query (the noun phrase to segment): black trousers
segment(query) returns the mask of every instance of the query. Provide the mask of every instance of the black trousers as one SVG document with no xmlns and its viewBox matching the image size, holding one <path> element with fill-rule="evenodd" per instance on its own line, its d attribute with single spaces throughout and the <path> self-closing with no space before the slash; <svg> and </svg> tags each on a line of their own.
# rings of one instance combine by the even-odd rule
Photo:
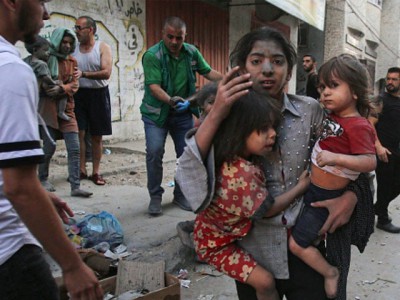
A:
<svg viewBox="0 0 400 300">
<path fill-rule="evenodd" d="M 377 187 L 377 200 L 375 204 L 375 213 L 378 217 L 378 222 L 384 224 L 389 222 L 388 207 L 391 201 L 395 199 L 400 193 L 400 156 L 397 154 L 388 155 L 389 160 L 388 163 L 383 162 L 378 160 L 376 171 Z"/>
<path fill-rule="evenodd" d="M 312 269 L 289 251 L 288 259 L 290 279 L 286 280 L 276 279 L 276 287 L 281 299 L 285 296 L 287 300 L 327 300 L 324 288 L 324 278 L 318 273 Z M 249 285 L 236 281 L 236 286 L 239 300 L 257 300 L 255 290 Z M 322 242 L 318 248 L 323 253 L 325 253 L 325 249 Z"/>
<path fill-rule="evenodd" d="M 10 258 L 6 262 L 0 266 L 0 300 L 59 300 L 59 293 L 58 288 L 50 270 L 50 268 L 44 257 L 40 248 L 34 245 L 25 245 L 20 249 Z"/>
</svg>

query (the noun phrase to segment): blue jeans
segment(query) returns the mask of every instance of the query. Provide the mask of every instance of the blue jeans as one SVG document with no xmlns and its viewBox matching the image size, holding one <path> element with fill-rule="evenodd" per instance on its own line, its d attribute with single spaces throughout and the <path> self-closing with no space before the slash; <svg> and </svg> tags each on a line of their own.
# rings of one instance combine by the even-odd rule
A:
<svg viewBox="0 0 400 300">
<path fill-rule="evenodd" d="M 146 156 L 147 178 L 147 186 L 149 193 L 151 199 L 161 199 L 164 190 L 161 186 L 163 175 L 163 169 L 162 162 L 165 151 L 165 144 L 168 133 L 171 135 L 175 146 L 176 158 L 179 158 L 183 152 L 185 145 L 185 136 L 188 130 L 193 129 L 193 119 L 190 112 L 187 111 L 182 113 L 170 113 L 163 127 L 158 127 L 153 121 L 142 115 L 142 120 L 144 123 L 146 142 Z M 181 199 L 184 197 L 179 186 L 175 181 L 174 196 L 175 199 Z"/>
<path fill-rule="evenodd" d="M 0 266 L 0 299 L 5 300 L 19 300 L 23 299 L 36 300 L 55 300 L 59 299 L 59 292 L 49 267 L 43 256 L 42 251 L 40 248 L 34 245 L 25 245 L 20 249 L 10 258 Z"/>
<path fill-rule="evenodd" d="M 80 156 L 79 137 L 77 132 L 68 132 L 63 134 L 64 139 L 67 151 L 68 161 L 68 169 L 69 181 L 71 186 L 71 190 L 79 189 L 80 185 Z M 39 179 L 43 181 L 47 180 L 49 175 L 49 167 L 51 159 L 54 154 L 56 149 L 56 145 L 52 144 L 50 140 L 44 130 L 42 126 L 39 126 L 41 136 L 43 141 L 44 161 L 43 163 L 39 165 Z M 57 130 L 47 126 L 47 128 L 52 138 L 55 140 L 58 132 Z"/>
</svg>

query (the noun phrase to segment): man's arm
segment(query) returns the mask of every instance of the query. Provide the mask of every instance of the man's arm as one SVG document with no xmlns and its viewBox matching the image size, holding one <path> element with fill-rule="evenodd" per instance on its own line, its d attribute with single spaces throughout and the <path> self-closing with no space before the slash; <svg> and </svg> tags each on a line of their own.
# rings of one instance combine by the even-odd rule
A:
<svg viewBox="0 0 400 300">
<path fill-rule="evenodd" d="M 388 156 L 392 154 L 388 149 L 381 144 L 378 138 L 377 137 L 375 143 L 376 153 L 379 159 L 380 160 L 386 163 L 388 163 Z"/>
<path fill-rule="evenodd" d="M 107 44 L 105 42 L 101 42 L 100 45 L 100 70 L 98 71 L 82 71 L 78 69 L 74 72 L 74 76 L 80 78 L 85 78 L 95 80 L 107 80 L 110 78 L 112 70 L 112 54 L 111 47 Z"/>
<path fill-rule="evenodd" d="M 94 274 L 82 261 L 63 230 L 59 218 L 48 194 L 41 186 L 36 173 L 36 165 L 30 165 L 8 168 L 3 168 L 2 171 L 4 182 L 4 193 L 15 209 L 22 220 L 33 234 L 56 261 L 61 266 L 66 286 L 73 299 L 102 299 L 102 291 Z"/>
<path fill-rule="evenodd" d="M 311 205 L 314 207 L 324 208 L 328 209 L 329 213 L 328 217 L 322 228 L 319 230 L 321 235 L 327 232 L 332 233 L 338 228 L 349 222 L 352 214 L 357 203 L 357 198 L 354 192 L 346 191 L 342 196 L 335 198 L 327 200 L 312 203 Z"/>
<path fill-rule="evenodd" d="M 170 100 L 172 96 L 168 95 L 166 91 L 165 92 L 159 84 L 150 84 L 149 86 L 151 93 L 151 95 L 160 101 L 161 101 L 171 106 L 173 106 L 176 104 Z M 184 100 L 184 99 L 179 97 L 183 102 Z"/>
<path fill-rule="evenodd" d="M 373 105 L 370 113 L 368 117 L 368 120 L 374 128 L 376 140 L 375 141 L 375 146 L 376 152 L 378 159 L 386 163 L 388 162 L 388 155 L 392 154 L 387 148 L 382 145 L 377 135 L 376 128 L 376 124 L 378 123 L 379 119 L 379 114 L 381 113 L 382 109 L 382 104 L 377 104 L 379 105 Z"/>
<path fill-rule="evenodd" d="M 222 74 L 217 71 L 213 69 L 210 72 L 204 75 L 205 78 L 211 81 L 217 81 L 222 80 L 223 76 Z"/>
<path fill-rule="evenodd" d="M 69 223 L 69 217 L 73 217 L 74 215 L 73 211 L 71 209 L 65 201 L 64 201 L 55 194 L 50 192 L 48 192 L 48 195 L 54 206 L 59 216 L 64 223 L 67 224 Z"/>
</svg>

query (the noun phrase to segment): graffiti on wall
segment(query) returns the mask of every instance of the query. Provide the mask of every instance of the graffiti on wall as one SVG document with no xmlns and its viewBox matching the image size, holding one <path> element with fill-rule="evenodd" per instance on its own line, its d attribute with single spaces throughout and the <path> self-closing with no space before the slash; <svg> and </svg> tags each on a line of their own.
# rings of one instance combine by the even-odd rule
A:
<svg viewBox="0 0 400 300">
<path fill-rule="evenodd" d="M 98 40 L 104 41 L 106 43 L 110 46 L 113 54 L 113 58 L 112 75 L 110 79 L 109 85 L 111 101 L 112 113 L 112 121 L 121 121 L 121 110 L 120 87 L 119 85 L 120 81 L 120 71 L 118 66 L 119 58 L 119 42 L 112 33 L 103 23 L 96 20 L 97 29 L 96 38 Z M 42 30 L 41 35 L 47 38 L 49 38 L 53 30 L 58 27 L 63 27 L 72 29 L 75 24 L 76 18 L 73 16 L 62 13 L 54 12 L 50 16 L 50 20 Z"/>
<path fill-rule="evenodd" d="M 135 64 L 140 57 L 143 52 L 144 48 L 144 37 L 142 32 L 140 23 L 136 19 L 132 19 L 123 23 L 125 23 L 126 30 L 125 39 L 125 44 L 129 50 L 131 57 L 132 55 L 135 61 Z"/>
<path fill-rule="evenodd" d="M 112 0 L 108 0 L 107 3 L 110 14 L 114 17 L 121 18 L 125 31 L 123 35 L 125 40 L 121 41 L 121 48 L 123 44 L 126 50 L 125 54 L 130 58 L 121 63 L 121 68 L 126 76 L 124 78 L 124 87 L 122 90 L 122 95 L 124 95 L 122 103 L 122 120 L 129 120 L 140 119 L 138 106 L 140 105 L 144 92 L 144 75 L 141 63 L 141 58 L 145 50 L 145 43 L 144 26 L 143 22 L 144 18 L 144 1 Z"/>
<path fill-rule="evenodd" d="M 108 5 L 110 14 L 118 14 L 121 16 L 120 21 L 124 26 L 118 26 L 118 17 L 116 22 L 112 24 L 96 20 L 97 27 L 96 40 L 100 40 L 110 45 L 113 55 L 113 68 L 109 86 L 110 90 L 113 122 L 129 121 L 134 119 L 138 119 L 138 107 L 144 94 L 144 78 L 143 69 L 141 63 L 141 58 L 145 50 L 144 31 L 143 24 L 136 18 L 143 13 L 139 1 L 108 0 Z M 56 27 L 64 27 L 72 29 L 76 21 L 76 17 L 63 13 L 57 12 L 53 12 L 50 19 L 42 30 L 41 35 L 48 39 Z M 107 20 L 107 16 L 101 16 L 102 19 Z"/>
<path fill-rule="evenodd" d="M 137 19 L 143 12 L 139 1 L 127 1 L 125 0 L 125 7 L 124 5 L 124 1 L 122 0 L 108 0 L 108 7 L 112 15 L 115 11 L 124 12 L 125 16 L 129 18 L 130 20 L 134 15 Z"/>
</svg>

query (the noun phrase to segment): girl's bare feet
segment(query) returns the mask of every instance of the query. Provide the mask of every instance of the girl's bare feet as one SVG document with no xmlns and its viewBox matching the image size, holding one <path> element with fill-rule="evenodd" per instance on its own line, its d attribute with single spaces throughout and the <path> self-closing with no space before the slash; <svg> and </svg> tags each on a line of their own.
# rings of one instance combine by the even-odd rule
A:
<svg viewBox="0 0 400 300">
<path fill-rule="evenodd" d="M 339 272 L 338 268 L 334 267 L 332 267 L 330 271 L 328 276 L 325 277 L 324 285 L 326 294 L 329 299 L 332 299 L 336 298 L 337 294 L 338 285 L 339 277 Z"/>
</svg>

